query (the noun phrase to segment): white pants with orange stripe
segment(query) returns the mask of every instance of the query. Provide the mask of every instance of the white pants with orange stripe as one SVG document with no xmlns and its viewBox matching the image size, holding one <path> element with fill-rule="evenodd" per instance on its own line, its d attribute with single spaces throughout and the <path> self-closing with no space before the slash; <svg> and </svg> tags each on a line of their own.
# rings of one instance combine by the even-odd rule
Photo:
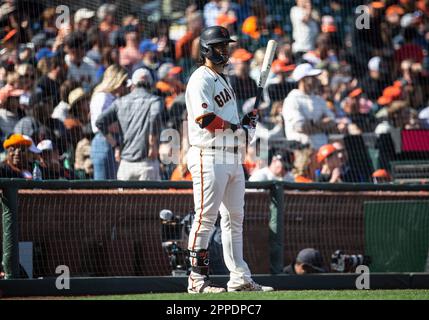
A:
<svg viewBox="0 0 429 320">
<path fill-rule="evenodd" d="M 225 264 L 230 272 L 230 279 L 227 287 L 233 287 L 247 283 L 251 280 L 251 274 L 247 264 L 243 258 L 243 234 L 244 203 L 245 181 L 243 167 L 238 155 L 228 153 L 222 163 L 221 159 L 225 152 L 191 147 L 187 154 L 189 172 L 192 174 L 195 211 L 195 216 L 189 237 L 188 249 L 195 251 L 201 249 L 208 249 L 209 239 L 219 212 L 221 216 L 222 242 Z M 203 275 L 192 272 L 189 278 L 189 287 L 198 288 L 205 279 Z"/>
</svg>

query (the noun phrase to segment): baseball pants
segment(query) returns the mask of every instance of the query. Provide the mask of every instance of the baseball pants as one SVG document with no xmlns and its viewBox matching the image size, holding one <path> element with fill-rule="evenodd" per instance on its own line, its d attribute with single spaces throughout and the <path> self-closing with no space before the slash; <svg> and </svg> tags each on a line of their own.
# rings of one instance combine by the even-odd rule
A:
<svg viewBox="0 0 429 320">
<path fill-rule="evenodd" d="M 244 203 L 245 181 L 242 165 L 238 155 L 232 155 L 237 160 L 232 164 L 214 162 L 219 157 L 214 153 L 224 152 L 191 147 L 188 152 L 188 168 L 192 175 L 195 211 L 195 216 L 189 237 L 188 249 L 194 251 L 208 248 L 209 239 L 219 212 L 221 216 L 222 242 L 225 264 L 230 272 L 230 279 L 227 287 L 233 287 L 248 283 L 251 279 L 251 274 L 247 264 L 243 258 L 243 233 Z M 205 276 L 191 272 L 189 279 L 189 287 L 198 286 L 198 282 L 204 282 Z"/>
</svg>

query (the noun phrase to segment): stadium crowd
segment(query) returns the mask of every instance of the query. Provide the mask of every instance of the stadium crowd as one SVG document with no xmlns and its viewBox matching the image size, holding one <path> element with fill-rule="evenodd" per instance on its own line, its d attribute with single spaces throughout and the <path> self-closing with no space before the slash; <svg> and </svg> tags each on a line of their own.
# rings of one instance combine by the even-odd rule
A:
<svg viewBox="0 0 429 320">
<path fill-rule="evenodd" d="M 265 45 L 269 39 L 276 39 L 279 45 L 259 110 L 260 121 L 257 128 L 257 138 L 270 146 L 268 161 L 256 157 L 256 146 L 249 147 L 244 166 L 247 176 L 254 181 L 275 179 L 300 182 L 387 182 L 391 180 L 389 162 L 403 158 L 400 134 L 404 130 L 429 129 L 429 0 L 389 0 L 368 2 L 351 0 L 301 0 L 285 2 L 265 1 L 198 1 L 187 6 L 182 20 L 187 29 L 173 39 L 175 21 L 165 18 L 150 23 L 137 13 L 119 11 L 117 5 L 106 2 L 95 11 L 83 7 L 73 12 L 70 20 L 60 19 L 55 7 L 48 7 L 32 12 L 13 0 L 3 0 L 0 9 L 0 130 L 2 154 L 0 176 L 33 179 L 52 179 L 191 180 L 186 165 L 187 136 L 183 126 L 186 109 L 184 98 L 187 80 L 199 60 L 199 35 L 205 26 L 221 25 L 227 28 L 237 42 L 232 44 L 227 76 L 236 93 L 240 115 L 249 112 L 253 107 Z M 180 164 L 165 164 L 170 152 L 169 145 L 160 139 L 161 130 L 170 128 L 180 131 Z M 362 3 L 367 6 L 356 15 L 355 8 Z M 373 148 L 368 148 L 368 137 L 372 137 Z"/>
</svg>

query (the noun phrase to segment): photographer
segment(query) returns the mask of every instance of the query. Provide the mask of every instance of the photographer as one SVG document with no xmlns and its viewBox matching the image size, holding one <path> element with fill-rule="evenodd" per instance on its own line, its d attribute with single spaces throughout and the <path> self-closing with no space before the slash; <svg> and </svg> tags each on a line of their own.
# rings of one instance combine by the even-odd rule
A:
<svg viewBox="0 0 429 320">
<path fill-rule="evenodd" d="M 307 248 L 300 251 L 297 256 L 295 260 L 288 266 L 284 267 L 283 272 L 287 274 L 296 275 L 302 275 L 312 273 L 325 273 L 326 269 L 323 266 L 323 260 L 321 255 L 319 251 L 315 249 L 311 248 Z"/>
</svg>

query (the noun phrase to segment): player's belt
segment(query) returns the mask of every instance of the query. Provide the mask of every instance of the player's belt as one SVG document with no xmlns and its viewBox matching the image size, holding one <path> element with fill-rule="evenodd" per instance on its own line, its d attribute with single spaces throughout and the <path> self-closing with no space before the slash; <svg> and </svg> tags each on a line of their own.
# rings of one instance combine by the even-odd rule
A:
<svg viewBox="0 0 429 320">
<path fill-rule="evenodd" d="M 238 146 L 230 147 L 220 147 L 212 146 L 211 149 L 213 150 L 229 152 L 234 153 L 238 153 L 239 148 Z"/>
</svg>

